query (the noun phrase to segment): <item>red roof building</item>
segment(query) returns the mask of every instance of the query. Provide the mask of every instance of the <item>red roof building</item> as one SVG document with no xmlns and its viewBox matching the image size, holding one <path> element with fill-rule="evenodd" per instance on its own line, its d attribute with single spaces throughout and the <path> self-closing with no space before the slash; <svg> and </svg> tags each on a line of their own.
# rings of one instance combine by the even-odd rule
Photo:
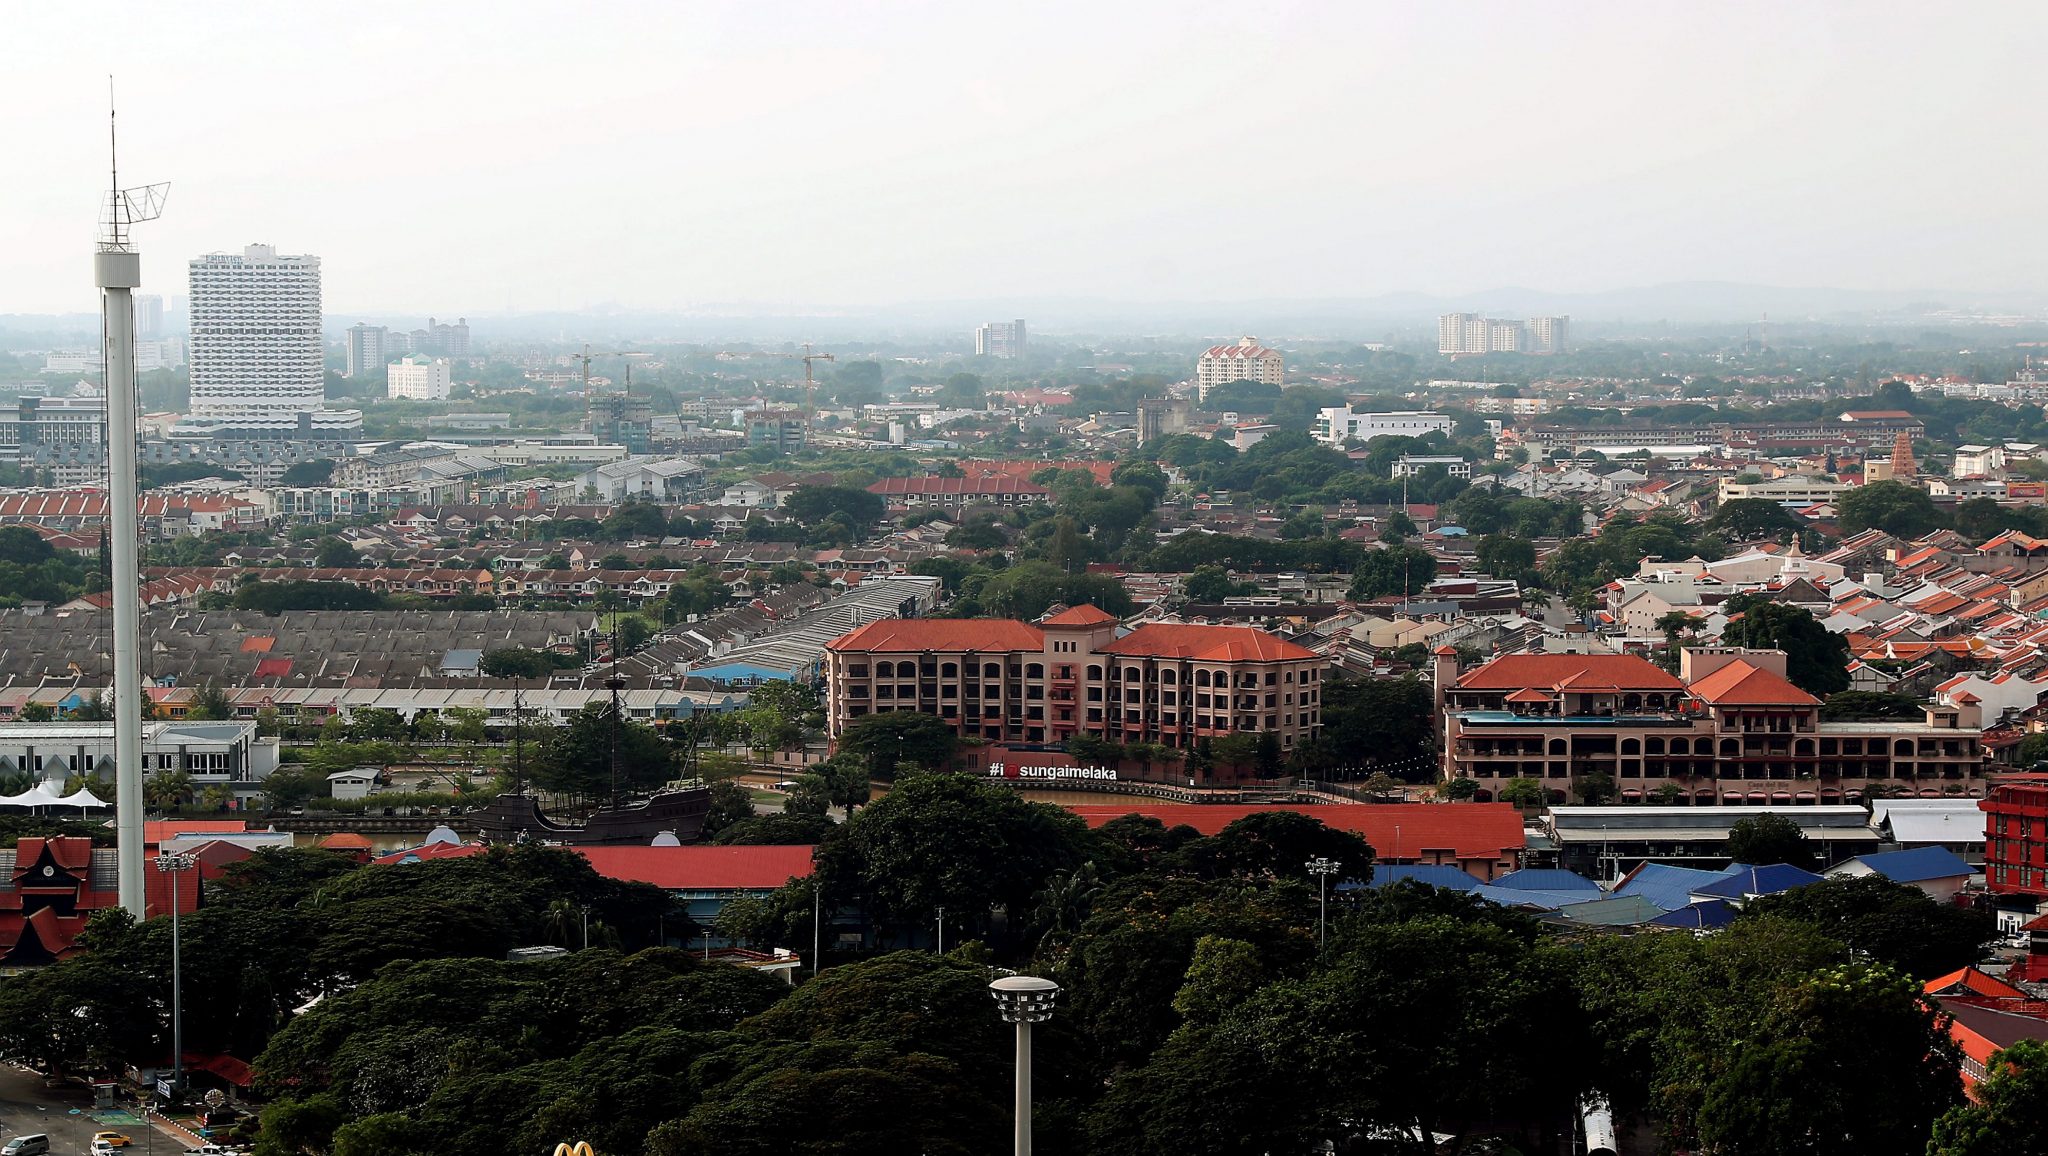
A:
<svg viewBox="0 0 2048 1156">
<path fill-rule="evenodd" d="M 1148 623 L 1119 638 L 1116 618 L 1092 606 L 1061 608 L 1034 624 L 1011 620 L 887 619 L 868 624 L 826 644 L 827 713 L 835 739 L 857 717 L 893 711 L 920 711 L 948 721 L 962 736 L 990 743 L 1051 744 L 1079 734 L 1187 748 L 1204 739 L 1248 731 L 1274 734 L 1284 751 L 1312 737 L 1320 724 L 1320 693 L 1327 660 L 1312 651 L 1250 627 Z"/>
<path fill-rule="evenodd" d="M 1831 722 L 1820 719 L 1820 700 L 1786 678 L 1788 656 L 1781 651 L 1704 647 L 1683 650 L 1678 678 L 1639 657 L 1625 655 L 1509 654 L 1461 674 L 1454 652 L 1435 654 L 1434 671 L 1444 731 L 1441 753 L 1445 778 L 1474 778 L 1480 801 L 1493 800 L 1509 779 L 1536 779 L 1551 802 L 1566 802 L 1590 789 L 1630 803 L 1729 805 L 1845 803 L 1860 800 L 1873 782 L 1893 793 L 1926 797 L 1981 796 L 1987 788 L 1980 704 L 1960 701 L 1927 708 L 1923 721 Z"/>
<path fill-rule="evenodd" d="M 615 880 L 649 883 L 673 892 L 772 892 L 792 880 L 808 878 L 814 871 L 814 847 L 806 845 L 769 845 L 735 846 L 684 845 L 680 846 L 595 846 L 574 848 L 601 875 Z"/>
<path fill-rule="evenodd" d="M 2048 781 L 2014 781 L 2001 784 L 1979 806 L 1986 814 L 1985 885 L 1994 894 L 2022 895 L 2048 900 Z"/>
<path fill-rule="evenodd" d="M 2048 1041 L 2048 1003 L 2031 997 L 2017 987 L 1970 966 L 1926 982 L 1922 992 L 1939 1006 L 1949 1032 L 1961 1050 L 1963 1082 L 1974 1098 L 1976 1086 L 1987 1077 L 1994 1054 L 2023 1040 Z"/>
<path fill-rule="evenodd" d="M 1456 866 L 1484 881 L 1517 869 L 1526 843 L 1522 818 L 1515 806 L 1495 803 L 1258 806 L 1247 805 L 1159 803 L 1140 806 L 1083 804 L 1068 806 L 1095 828 L 1123 815 L 1138 814 L 1159 819 L 1169 827 L 1187 825 L 1208 836 L 1249 815 L 1272 811 L 1290 811 L 1314 817 L 1330 827 L 1359 834 L 1374 848 L 1376 862 Z"/>
<path fill-rule="evenodd" d="M 52 838 L 22 837 L 13 849 L 0 849 L 0 966 L 24 966 L 48 963 L 77 953 L 76 939 L 94 912 L 119 906 L 117 870 L 114 848 L 94 848 L 89 837 L 65 836 Z M 194 911 L 201 899 L 200 871 L 169 873 L 145 869 L 145 910 L 151 917 L 169 912 L 175 886 L 179 910 Z"/>
</svg>

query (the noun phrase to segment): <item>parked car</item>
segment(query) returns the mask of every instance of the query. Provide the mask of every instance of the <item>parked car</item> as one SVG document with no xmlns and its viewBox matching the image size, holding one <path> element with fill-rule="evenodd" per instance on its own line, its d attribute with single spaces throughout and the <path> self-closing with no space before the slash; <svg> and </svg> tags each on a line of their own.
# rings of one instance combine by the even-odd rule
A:
<svg viewBox="0 0 2048 1156">
<path fill-rule="evenodd" d="M 46 1156 L 50 1149 L 49 1137 L 45 1134 L 27 1134 L 12 1138 L 4 1146 L 0 1146 L 0 1156 Z"/>
</svg>

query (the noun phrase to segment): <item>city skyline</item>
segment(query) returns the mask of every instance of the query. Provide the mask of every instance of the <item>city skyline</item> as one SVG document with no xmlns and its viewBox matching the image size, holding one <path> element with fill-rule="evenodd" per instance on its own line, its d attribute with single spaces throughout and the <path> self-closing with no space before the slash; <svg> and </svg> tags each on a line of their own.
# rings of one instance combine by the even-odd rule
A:
<svg viewBox="0 0 2048 1156">
<path fill-rule="evenodd" d="M 1938 13 L 1909 8 L 1720 6 L 1708 22 L 1692 13 L 1585 4 L 1536 11 L 1283 8 L 1250 27 L 1231 6 L 1090 10 L 1050 5 L 1008 15 L 911 4 L 856 18 L 827 9 L 609 7 L 562 28 L 537 9 L 452 5 L 336 25 L 316 10 L 131 14 L 116 28 L 95 12 L 22 13 L 23 40 L 46 48 L 5 79 L 10 137 L 43 173 L 0 221 L 0 243 L 16 258 L 0 312 L 72 312 L 91 298 L 73 255 L 92 224 L 80 208 L 105 184 L 104 75 L 114 72 L 123 100 L 123 174 L 174 182 L 170 211 L 142 238 L 151 288 L 175 296 L 173 263 L 256 239 L 326 256 L 333 309 L 498 314 L 592 308 L 691 309 L 741 301 L 759 310 L 1090 292 L 1112 300 L 1352 297 L 1533 283 L 1562 293 L 1679 280 L 1989 293 L 2044 290 L 2024 188 L 2034 159 L 2011 148 L 2026 110 L 2025 27 L 2048 18 L 2033 8 L 2001 6 L 2012 35 L 1985 45 Z M 1483 117 L 1517 92 L 1545 103 L 1547 130 L 1489 135 L 1481 148 L 1442 127 Z M 1184 66 L 1226 38 L 1265 79 L 1258 87 Z M 1968 82 L 1907 87 L 1886 64 L 1904 55 L 1957 75 Z M 244 50 L 204 71 L 178 67 L 232 25 Z M 1953 175 L 1993 157 L 2016 180 L 1965 183 Z M 419 45 L 460 46 L 443 68 L 411 69 Z M 1272 162 L 1231 176 L 1215 159 L 1248 148 Z M 603 85 L 532 85 L 527 78 L 589 71 Z M 1256 257 L 1226 264 L 1205 259 L 1218 243 Z"/>
</svg>

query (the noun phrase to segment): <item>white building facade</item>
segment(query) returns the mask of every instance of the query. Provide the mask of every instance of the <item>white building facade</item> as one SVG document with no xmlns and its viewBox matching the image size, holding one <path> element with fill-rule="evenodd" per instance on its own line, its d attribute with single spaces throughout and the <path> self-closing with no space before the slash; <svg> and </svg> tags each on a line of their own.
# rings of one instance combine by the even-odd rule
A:
<svg viewBox="0 0 2048 1156">
<path fill-rule="evenodd" d="M 1333 446 L 1352 440 L 1364 443 L 1383 436 L 1419 437 L 1434 432 L 1449 432 L 1455 424 L 1455 420 L 1444 414 L 1413 411 L 1399 411 L 1372 413 L 1358 413 L 1347 407 L 1331 407 L 1320 410 L 1313 433 L 1317 440 Z"/>
<path fill-rule="evenodd" d="M 451 386 L 450 364 L 444 359 L 428 359 L 409 356 L 387 366 L 387 394 L 390 399 L 433 401 L 449 399 Z"/>
<path fill-rule="evenodd" d="M 278 437 L 300 432 L 360 429 L 360 412 L 325 409 L 320 263 L 318 256 L 280 254 L 270 245 L 249 245 L 240 253 L 211 253 L 190 262 L 190 391 L 193 428 L 261 431 Z"/>
</svg>

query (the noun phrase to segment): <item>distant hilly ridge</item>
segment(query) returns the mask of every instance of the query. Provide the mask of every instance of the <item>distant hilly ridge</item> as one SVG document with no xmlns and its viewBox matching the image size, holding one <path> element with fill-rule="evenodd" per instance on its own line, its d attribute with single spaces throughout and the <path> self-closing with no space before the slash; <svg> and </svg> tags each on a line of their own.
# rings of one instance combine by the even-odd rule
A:
<svg viewBox="0 0 2048 1156">
<path fill-rule="evenodd" d="M 1943 310 L 2040 315 L 2048 310 L 2048 293 L 1779 287 L 1722 281 L 1688 281 L 1575 294 L 1511 286 L 1451 296 L 1405 291 L 1352 298 L 1128 301 L 1081 297 L 912 301 L 875 307 L 713 301 L 677 311 L 599 305 L 583 311 L 493 315 L 473 312 L 467 316 L 477 339 L 693 341 L 748 340 L 928 341 L 937 338 L 962 340 L 976 323 L 1022 316 L 1038 333 L 1210 337 L 1244 333 L 1369 339 L 1390 330 L 1432 325 L 1440 313 L 1471 311 L 1511 317 L 1565 313 L 1591 326 L 1747 324 L 1767 315 L 1776 322 L 1908 322 Z M 72 346 L 97 341 L 99 322 L 94 314 L 0 314 L 0 349 Z M 424 320 L 407 311 L 328 313 L 326 326 L 332 336 L 358 319 L 411 326 Z M 182 320 L 175 308 L 166 320 L 174 332 Z"/>
</svg>

